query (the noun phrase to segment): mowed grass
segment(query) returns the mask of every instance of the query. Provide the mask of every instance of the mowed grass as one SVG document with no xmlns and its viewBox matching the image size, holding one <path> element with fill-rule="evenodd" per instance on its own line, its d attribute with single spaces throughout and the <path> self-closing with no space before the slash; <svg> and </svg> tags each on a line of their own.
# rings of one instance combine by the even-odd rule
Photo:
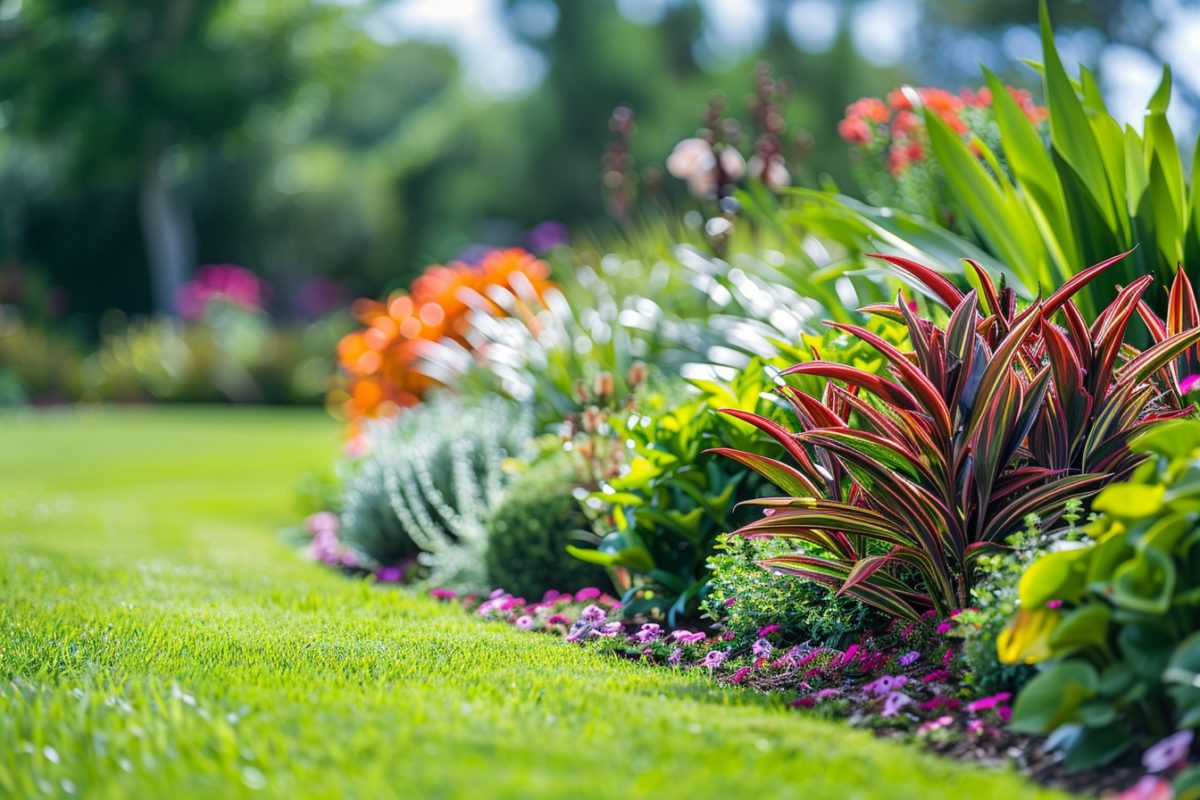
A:
<svg viewBox="0 0 1200 800">
<path fill-rule="evenodd" d="M 346 579 L 302 560 L 279 540 L 277 529 L 296 520 L 293 498 L 297 475 L 328 466 L 339 442 L 336 426 L 316 412 L 210 409 L 68 410 L 0 418 L 0 796 L 169 797 L 481 797 L 827 798 L 1034 797 L 1046 794 L 1015 776 L 939 760 L 918 750 L 788 710 L 775 698 L 712 686 L 700 673 L 651 669 L 585 651 L 556 640 L 474 620 L 423 598 Z"/>
</svg>

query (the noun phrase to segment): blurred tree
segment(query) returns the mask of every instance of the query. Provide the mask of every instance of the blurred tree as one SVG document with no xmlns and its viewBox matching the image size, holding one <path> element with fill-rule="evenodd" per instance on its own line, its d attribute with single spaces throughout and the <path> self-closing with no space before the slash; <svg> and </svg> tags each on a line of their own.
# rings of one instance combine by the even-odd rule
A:
<svg viewBox="0 0 1200 800">
<path fill-rule="evenodd" d="M 0 19 L 0 99 L 10 131 L 33 137 L 65 154 L 71 167 L 60 177 L 71 182 L 70 192 L 85 187 L 102 190 L 135 184 L 144 254 L 151 271 L 154 305 L 161 312 L 172 313 L 177 289 L 194 263 L 192 217 L 185 197 L 176 187 L 188 170 L 197 148 L 232 138 L 259 108 L 279 106 L 318 68 L 332 67 L 330 59 L 348 46 L 344 31 L 337 23 L 343 12 L 333 5 L 290 0 L 28 0 L 6 4 Z"/>
</svg>

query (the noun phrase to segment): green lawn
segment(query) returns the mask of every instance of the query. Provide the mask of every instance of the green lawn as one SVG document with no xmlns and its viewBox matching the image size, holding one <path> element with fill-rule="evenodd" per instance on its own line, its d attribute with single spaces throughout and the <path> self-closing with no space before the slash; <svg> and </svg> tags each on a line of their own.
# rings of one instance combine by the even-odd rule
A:
<svg viewBox="0 0 1200 800">
<path fill-rule="evenodd" d="M 0 796 L 179 797 L 275 796 L 767 798 L 1034 797 L 1043 794 L 1014 775 L 963 767 L 837 724 L 806 718 L 759 694 L 711 687 L 701 675 L 650 669 L 583 651 L 555 640 L 477 621 L 423 599 L 345 579 L 301 560 L 277 537 L 277 529 L 293 521 L 296 476 L 326 466 L 338 447 L 337 427 L 316 412 L 133 409 L 0 416 Z"/>
</svg>

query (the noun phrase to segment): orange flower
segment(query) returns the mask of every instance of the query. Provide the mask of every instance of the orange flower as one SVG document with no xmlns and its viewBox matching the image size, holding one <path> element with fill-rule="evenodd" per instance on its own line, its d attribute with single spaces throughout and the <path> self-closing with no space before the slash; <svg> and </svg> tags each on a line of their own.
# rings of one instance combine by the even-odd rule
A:
<svg viewBox="0 0 1200 800">
<path fill-rule="evenodd" d="M 497 317 L 516 315 L 530 324 L 546 291 L 552 287 L 547 264 L 526 251 L 516 248 L 489 251 L 478 266 L 461 263 L 430 266 L 413 282 L 410 293 L 394 292 L 383 302 L 367 299 L 356 300 L 351 309 L 364 328 L 346 335 L 336 346 L 343 384 L 337 395 L 349 397 L 341 406 L 354 432 L 363 419 L 389 416 L 402 407 L 415 405 L 436 382 L 418 368 L 422 353 L 429 344 L 449 338 L 467 347 L 472 309 Z"/>
</svg>

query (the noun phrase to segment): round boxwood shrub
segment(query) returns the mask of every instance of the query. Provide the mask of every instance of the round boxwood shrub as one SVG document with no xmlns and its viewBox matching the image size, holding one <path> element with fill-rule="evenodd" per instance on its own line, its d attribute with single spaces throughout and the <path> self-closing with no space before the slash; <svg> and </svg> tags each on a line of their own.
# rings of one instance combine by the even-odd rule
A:
<svg viewBox="0 0 1200 800">
<path fill-rule="evenodd" d="M 530 599 L 540 598 L 547 590 L 573 591 L 586 586 L 610 588 L 610 582 L 603 568 L 582 562 L 566 552 L 567 545 L 573 542 L 578 532 L 589 529 L 589 523 L 573 494 L 574 473 L 569 458 L 555 457 L 533 467 L 510 484 L 508 493 L 489 518 L 486 564 L 490 585 Z"/>
</svg>

